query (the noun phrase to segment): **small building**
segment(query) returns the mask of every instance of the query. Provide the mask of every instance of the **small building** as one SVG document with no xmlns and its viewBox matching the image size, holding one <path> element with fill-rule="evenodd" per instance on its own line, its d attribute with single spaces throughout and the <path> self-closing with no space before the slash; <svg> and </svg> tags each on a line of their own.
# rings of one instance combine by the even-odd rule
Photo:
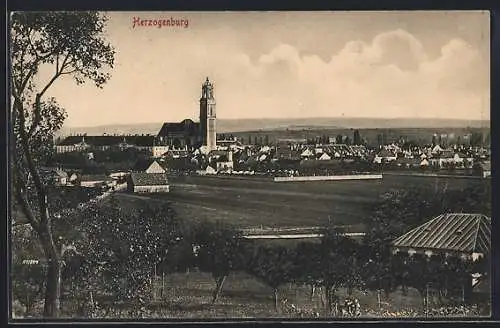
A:
<svg viewBox="0 0 500 328">
<path fill-rule="evenodd" d="M 79 180 L 82 187 L 94 188 L 106 185 L 112 181 L 114 180 L 112 178 L 105 175 L 82 175 Z"/>
<path fill-rule="evenodd" d="M 482 258 L 489 259 L 491 248 L 491 218 L 481 214 L 453 213 L 440 215 L 429 221 L 411 230 L 392 242 L 393 253 L 403 252 L 407 253 L 411 256 L 414 254 L 423 254 L 427 256 L 440 255 L 457 257 L 463 260 L 470 260 L 474 262 Z M 469 283 L 463 285 L 463 292 L 462 296 L 464 301 L 470 300 L 473 294 L 478 292 L 478 287 L 488 285 L 490 279 L 488 275 L 483 276 L 481 272 L 476 271 L 472 271 L 469 279 Z"/>
<path fill-rule="evenodd" d="M 227 155 L 224 155 L 216 159 L 216 164 L 217 172 L 232 172 L 234 168 L 233 156 L 231 151 L 227 152 Z"/>
<path fill-rule="evenodd" d="M 436 253 L 441 253 L 447 255 L 456 255 L 474 260 L 490 252 L 491 244 L 491 218 L 480 214 L 454 213 L 440 215 L 425 223 L 411 230 L 393 241 L 392 246 L 394 252 L 423 253 L 429 256 Z"/>
<path fill-rule="evenodd" d="M 479 172 L 480 175 L 484 178 L 490 177 L 491 175 L 491 162 L 489 161 L 483 161 L 485 162 L 480 162 L 475 165 L 475 167 Z"/>
<path fill-rule="evenodd" d="M 331 158 L 325 151 L 323 154 L 322 152 L 318 158 L 318 160 L 327 160 L 325 161 L 331 160 Z"/>
<path fill-rule="evenodd" d="M 380 164 L 381 163 L 385 163 L 395 161 L 397 160 L 397 154 L 389 150 L 385 149 L 383 149 L 377 154 L 376 154 L 374 159 L 373 162 L 376 163 Z"/>
<path fill-rule="evenodd" d="M 127 180 L 127 189 L 129 192 L 140 193 L 164 193 L 169 192 L 169 185 L 167 175 L 163 173 L 155 173 L 138 172 L 134 173 L 131 173 Z"/>
<path fill-rule="evenodd" d="M 64 186 L 68 184 L 68 174 L 64 171 L 61 169 L 56 169 L 53 174 L 53 178 L 56 185 L 60 186 Z"/>
<path fill-rule="evenodd" d="M 217 173 L 216 169 L 215 169 L 211 166 L 210 165 L 208 166 L 207 167 L 205 171 L 205 175 L 206 174 L 212 175 Z"/>
</svg>

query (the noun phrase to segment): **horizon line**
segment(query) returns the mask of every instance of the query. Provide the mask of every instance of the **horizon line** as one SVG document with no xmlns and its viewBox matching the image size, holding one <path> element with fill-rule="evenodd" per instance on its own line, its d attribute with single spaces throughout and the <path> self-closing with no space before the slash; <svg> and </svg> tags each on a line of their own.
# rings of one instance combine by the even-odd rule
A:
<svg viewBox="0 0 500 328">
<path fill-rule="evenodd" d="M 451 118 L 420 117 L 393 117 L 389 118 L 373 117 L 360 117 L 352 116 L 354 117 L 344 116 L 312 116 L 310 117 L 278 117 L 256 118 L 218 118 L 218 120 L 234 121 L 239 120 L 293 120 L 316 119 L 353 119 L 376 120 L 417 120 L 456 121 L 491 122 L 491 118 L 485 119 L 473 119 Z M 79 126 L 69 125 L 65 126 L 64 123 L 61 129 L 66 128 L 72 128 L 76 129 L 81 128 L 96 128 L 109 126 L 111 125 L 118 126 L 145 125 L 162 124 L 169 122 L 179 123 L 186 119 L 192 119 L 190 118 L 185 118 L 178 121 L 174 120 L 154 122 L 118 123 L 107 123 L 96 125 L 85 125 Z"/>
</svg>

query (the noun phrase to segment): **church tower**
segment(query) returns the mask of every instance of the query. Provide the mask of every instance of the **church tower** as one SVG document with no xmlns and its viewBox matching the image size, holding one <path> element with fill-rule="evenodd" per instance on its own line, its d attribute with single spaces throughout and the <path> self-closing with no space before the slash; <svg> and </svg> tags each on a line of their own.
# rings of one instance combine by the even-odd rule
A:
<svg viewBox="0 0 500 328">
<path fill-rule="evenodd" d="M 202 146 L 206 146 L 209 151 L 216 149 L 216 104 L 214 96 L 214 90 L 213 85 L 207 77 L 206 81 L 202 86 L 202 92 L 200 100 L 200 135 Z"/>
</svg>

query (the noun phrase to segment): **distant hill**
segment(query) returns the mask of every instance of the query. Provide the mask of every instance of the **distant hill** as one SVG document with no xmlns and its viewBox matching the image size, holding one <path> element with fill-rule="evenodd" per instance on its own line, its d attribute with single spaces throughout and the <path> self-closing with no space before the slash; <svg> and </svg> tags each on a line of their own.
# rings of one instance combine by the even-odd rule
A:
<svg viewBox="0 0 500 328">
<path fill-rule="evenodd" d="M 315 129 L 321 128 L 330 129 L 343 129 L 348 128 L 365 129 L 378 128 L 382 129 L 399 128 L 464 128 L 468 127 L 473 128 L 484 128 L 490 126 L 490 120 L 469 120 L 447 119 L 407 118 L 386 119 L 374 118 L 303 118 L 297 119 L 283 118 L 273 119 L 217 119 L 217 130 L 221 133 L 227 133 L 249 131 L 292 130 Z M 59 134 L 63 136 L 74 134 L 79 134 L 86 133 L 90 135 L 115 134 L 157 134 L 162 125 L 162 121 L 157 123 L 149 123 L 114 125 L 108 125 L 88 127 L 63 127 Z"/>
</svg>

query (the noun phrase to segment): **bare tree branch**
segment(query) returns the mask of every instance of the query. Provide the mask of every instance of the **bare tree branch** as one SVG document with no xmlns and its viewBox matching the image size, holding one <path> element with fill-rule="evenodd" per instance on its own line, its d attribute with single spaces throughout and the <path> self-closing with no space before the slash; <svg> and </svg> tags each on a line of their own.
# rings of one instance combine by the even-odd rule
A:
<svg viewBox="0 0 500 328">
<path fill-rule="evenodd" d="M 41 112 L 41 98 L 44 94 L 51 86 L 61 75 L 67 61 L 69 54 L 67 54 L 64 59 L 61 65 L 60 69 L 61 70 L 57 69 L 54 75 L 40 92 L 36 95 L 35 99 L 34 118 L 32 123 L 28 132 L 28 138 L 32 137 L 35 130 L 40 123 L 42 119 Z"/>
</svg>

